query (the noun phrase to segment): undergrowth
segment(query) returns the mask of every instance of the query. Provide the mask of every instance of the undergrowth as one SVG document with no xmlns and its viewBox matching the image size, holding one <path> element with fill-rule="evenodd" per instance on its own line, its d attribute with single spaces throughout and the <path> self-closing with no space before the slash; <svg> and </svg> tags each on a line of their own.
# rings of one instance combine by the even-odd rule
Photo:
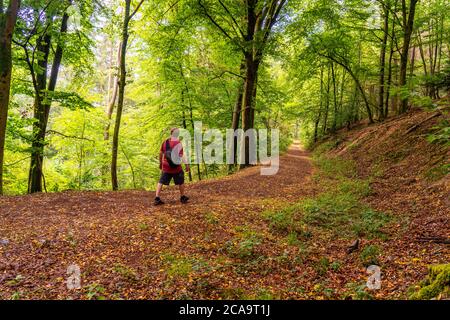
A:
<svg viewBox="0 0 450 320">
<path fill-rule="evenodd" d="M 295 204 L 279 210 L 263 212 L 263 215 L 268 222 L 273 231 L 289 234 L 291 244 L 295 242 L 293 237 L 295 233 L 298 237 L 309 238 L 313 230 L 317 232 L 324 231 L 330 232 L 334 235 L 341 236 L 346 238 L 363 237 L 370 239 L 376 238 L 384 240 L 388 237 L 383 231 L 383 227 L 392 219 L 389 214 L 374 210 L 361 201 L 371 193 L 369 180 L 358 178 L 354 162 L 334 157 L 329 157 L 322 154 L 324 148 L 315 152 L 313 159 L 315 165 L 319 170 L 312 179 L 325 191 L 314 197 L 304 199 Z"/>
</svg>

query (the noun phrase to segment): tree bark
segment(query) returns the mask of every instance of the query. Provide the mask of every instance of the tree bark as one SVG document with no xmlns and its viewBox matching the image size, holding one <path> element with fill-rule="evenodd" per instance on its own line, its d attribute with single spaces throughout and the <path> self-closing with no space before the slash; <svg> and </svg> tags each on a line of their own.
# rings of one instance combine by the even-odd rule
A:
<svg viewBox="0 0 450 320">
<path fill-rule="evenodd" d="M 244 52 L 246 73 L 243 93 L 242 114 L 242 130 L 245 132 L 253 127 L 252 125 L 254 121 L 252 118 L 254 105 L 254 99 L 257 71 L 258 73 L 259 63 L 255 55 L 254 49 L 255 34 L 258 24 L 256 10 L 256 0 L 247 1 L 247 30 L 245 39 L 247 43 L 252 45 L 252 48 Z M 244 155 L 245 163 L 241 164 L 241 168 L 249 165 L 250 159 L 249 139 L 245 136 L 244 143 Z"/>
<path fill-rule="evenodd" d="M 187 80 L 183 71 L 182 65 L 180 63 L 180 73 L 183 80 L 185 89 L 185 93 L 187 94 L 188 100 L 188 106 L 191 127 L 193 134 L 195 131 L 195 127 L 193 117 L 193 108 L 191 99 L 190 92 Z M 197 165 L 196 163 L 198 180 L 202 180 L 202 178 L 200 164 L 198 161 L 200 157 L 201 150 L 198 150 L 198 146 L 194 146 L 194 149 L 195 157 L 197 160 Z M 183 112 L 183 120 L 184 118 L 184 110 Z M 187 125 L 184 122 L 183 125 Z M 188 172 L 191 174 L 191 171 Z"/>
<path fill-rule="evenodd" d="M 10 0 L 8 7 L 4 13 L 3 2 L 1 2 L 0 23 L 0 195 L 3 195 L 3 176 L 4 152 L 8 111 L 10 96 L 12 65 L 12 38 L 14 31 L 21 0 Z"/>
</svg>

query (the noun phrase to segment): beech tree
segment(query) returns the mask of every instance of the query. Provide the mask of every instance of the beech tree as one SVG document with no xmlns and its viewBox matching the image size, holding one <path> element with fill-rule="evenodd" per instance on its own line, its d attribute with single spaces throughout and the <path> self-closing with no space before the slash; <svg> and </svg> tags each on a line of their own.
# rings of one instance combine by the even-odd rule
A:
<svg viewBox="0 0 450 320">
<path fill-rule="evenodd" d="M 131 0 L 125 0 L 124 17 L 123 23 L 122 36 L 119 59 L 120 59 L 120 72 L 118 90 L 118 98 L 116 116 L 112 146 L 111 176 L 112 180 L 112 188 L 114 191 L 118 190 L 119 186 L 117 174 L 117 157 L 119 145 L 119 135 L 122 115 L 124 102 L 126 81 L 126 57 L 129 34 L 129 26 L 130 22 L 141 6 L 144 0 L 141 0 L 134 10 L 135 11 L 131 12 Z"/>
<path fill-rule="evenodd" d="M 279 0 L 263 1 L 253 0 L 245 1 L 243 6 L 238 2 L 232 1 L 228 3 L 221 0 L 214 4 L 198 0 L 201 11 L 210 22 L 234 45 L 242 52 L 245 68 L 245 73 L 242 94 L 242 103 L 237 103 L 234 112 L 234 117 L 232 125 L 234 130 L 239 120 L 238 116 L 241 114 L 242 128 L 245 131 L 254 127 L 255 115 L 255 100 L 257 88 L 258 74 L 259 68 L 264 56 L 264 51 L 267 45 L 272 29 L 278 18 L 282 9 L 286 2 L 285 0 Z M 250 164 L 249 146 L 249 142 L 246 138 L 244 149 L 245 155 L 245 165 Z M 225 21 L 228 27 L 223 26 L 221 21 Z M 215 14 L 211 13 L 211 7 L 216 12 L 219 12 Z M 242 93 L 238 92 L 238 100 Z"/>
</svg>

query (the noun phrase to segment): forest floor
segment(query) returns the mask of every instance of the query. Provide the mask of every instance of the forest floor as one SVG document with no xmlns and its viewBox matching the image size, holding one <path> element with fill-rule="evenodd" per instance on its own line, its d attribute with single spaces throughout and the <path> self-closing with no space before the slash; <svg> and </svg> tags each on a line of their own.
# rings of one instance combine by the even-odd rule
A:
<svg viewBox="0 0 450 320">
<path fill-rule="evenodd" d="M 322 145 L 313 157 L 296 142 L 280 160 L 280 170 L 276 176 L 261 176 L 259 167 L 248 168 L 228 177 L 190 184 L 187 188 L 191 201 L 185 205 L 179 204 L 177 190 L 172 186 L 163 192 L 164 206 L 153 207 L 153 192 L 139 191 L 105 192 L 69 192 L 0 198 L 0 299 L 330 299 L 407 298 L 408 291 L 426 275 L 428 265 L 448 262 L 450 257 L 448 244 L 425 241 L 419 237 L 447 239 L 450 234 L 448 190 L 445 178 L 430 180 L 420 174 L 430 159 L 445 157 L 447 150 L 427 144 L 415 136 L 413 145 L 399 136 L 409 125 L 426 116 L 425 112 L 416 112 L 406 117 L 342 133 Z M 381 266 L 382 281 L 380 290 L 368 290 L 365 286 L 368 276 L 365 269 L 370 263 Z M 81 271 L 81 289 L 67 290 L 68 266 L 77 264 Z M 357 239 L 361 239 L 358 248 L 349 253 L 348 248 Z M 405 144 L 393 151 L 400 138 Z M 420 154 L 414 154 L 415 147 L 422 148 Z M 374 161 L 375 154 L 387 155 Z M 362 143 L 366 139 L 379 143 Z M 419 129 L 410 136 L 421 134 Z"/>
</svg>

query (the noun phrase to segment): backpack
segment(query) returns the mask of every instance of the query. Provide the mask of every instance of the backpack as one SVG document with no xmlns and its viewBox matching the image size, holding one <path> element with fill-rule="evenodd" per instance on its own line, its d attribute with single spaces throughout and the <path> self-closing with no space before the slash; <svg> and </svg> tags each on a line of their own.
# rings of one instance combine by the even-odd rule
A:
<svg viewBox="0 0 450 320">
<path fill-rule="evenodd" d="M 174 162 L 172 158 L 172 149 L 170 146 L 170 141 L 168 138 L 165 143 L 165 150 L 164 154 L 165 158 L 166 159 L 168 163 L 171 168 L 177 168 L 179 165 L 175 163 Z"/>
</svg>

